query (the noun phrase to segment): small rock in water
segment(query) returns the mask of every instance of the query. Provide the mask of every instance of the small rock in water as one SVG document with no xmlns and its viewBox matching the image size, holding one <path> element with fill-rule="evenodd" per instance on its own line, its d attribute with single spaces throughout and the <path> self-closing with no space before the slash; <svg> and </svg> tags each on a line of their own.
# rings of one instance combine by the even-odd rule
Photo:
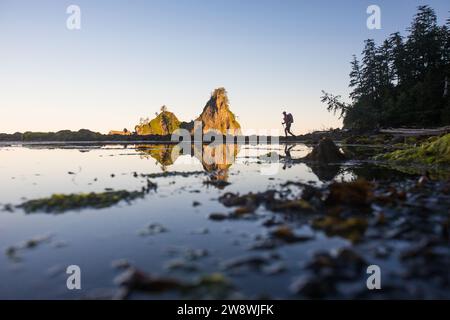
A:
<svg viewBox="0 0 450 320">
<path fill-rule="evenodd" d="M 197 260 L 204 257 L 208 256 L 209 252 L 205 249 L 187 249 L 185 253 L 184 254 L 186 259 L 189 260 Z"/>
<path fill-rule="evenodd" d="M 247 255 L 234 258 L 228 260 L 222 263 L 222 267 L 226 270 L 229 270 L 242 267 L 247 267 L 255 269 L 259 269 L 265 266 L 271 265 L 274 261 L 280 259 L 279 255 L 275 253 L 271 253 L 269 254 L 259 254 Z"/>
<path fill-rule="evenodd" d="M 421 176 L 418 181 L 417 184 L 418 187 L 421 187 L 425 185 L 429 180 L 429 178 L 425 175 L 423 176 Z"/>
<path fill-rule="evenodd" d="M 211 185 L 217 187 L 218 189 L 222 189 L 231 184 L 232 183 L 226 182 L 228 181 L 218 179 L 216 180 L 210 179 L 212 180 L 208 180 L 204 181 L 204 184 L 207 185 Z"/>
<path fill-rule="evenodd" d="M 202 235 L 208 234 L 209 233 L 209 229 L 207 228 L 201 228 L 196 230 L 195 230 L 191 232 L 191 234 Z"/>
<path fill-rule="evenodd" d="M 278 220 L 274 217 L 271 217 L 263 222 L 262 225 L 265 227 L 271 227 L 283 224 L 284 223 L 280 220 Z"/>
<path fill-rule="evenodd" d="M 120 269 L 126 269 L 130 267 L 131 265 L 128 260 L 124 259 L 120 259 L 112 261 L 111 265 L 113 268 Z"/>
<path fill-rule="evenodd" d="M 133 267 L 131 267 L 118 276 L 114 281 L 117 284 L 130 290 L 138 290 L 152 292 L 162 292 L 170 290 L 179 289 L 186 286 L 178 280 L 172 278 L 156 277 L 149 275 Z"/>
<path fill-rule="evenodd" d="M 10 204 L 5 204 L 3 207 L 3 211 L 10 212 L 14 212 L 13 206 Z"/>
<path fill-rule="evenodd" d="M 255 210 L 255 208 L 247 206 L 241 206 L 243 207 L 239 207 L 234 210 L 233 214 L 237 216 L 248 214 L 250 214 L 254 212 Z"/>
<path fill-rule="evenodd" d="M 335 290 L 334 286 L 330 283 L 318 277 L 311 275 L 305 275 L 296 279 L 290 286 L 290 291 L 294 293 L 294 294 L 298 294 L 303 295 L 309 298 L 313 298 L 318 299 L 323 298 L 327 295 L 333 293 Z"/>
<path fill-rule="evenodd" d="M 50 277 L 55 277 L 61 274 L 65 274 L 66 269 L 61 265 L 54 265 L 46 270 L 46 274 Z"/>
<path fill-rule="evenodd" d="M 169 230 L 162 225 L 158 223 L 153 223 L 149 225 L 143 230 L 141 230 L 140 234 L 144 236 L 149 235 L 154 235 L 167 232 Z"/>
<path fill-rule="evenodd" d="M 211 220 L 218 221 L 222 221 L 228 218 L 228 215 L 223 213 L 212 213 L 207 217 Z"/>
<path fill-rule="evenodd" d="M 350 182 L 336 182 L 330 185 L 330 193 L 328 197 L 325 202 L 326 204 L 331 206 L 336 205 L 345 205 L 359 207 L 369 207 L 373 199 L 372 184 L 362 179 L 354 181 Z"/>
<path fill-rule="evenodd" d="M 313 238 L 313 236 L 303 235 L 296 235 L 291 228 L 285 225 L 284 226 L 280 226 L 278 227 L 271 233 L 274 238 L 280 239 L 288 243 L 292 243 L 301 241 L 305 241 L 309 240 Z"/>
<path fill-rule="evenodd" d="M 274 275 L 282 273 L 286 271 L 287 270 L 286 265 L 282 262 L 277 262 L 264 267 L 263 268 L 263 272 L 268 275 Z"/>
<path fill-rule="evenodd" d="M 199 270 L 199 266 L 196 264 L 188 262 L 183 259 L 177 259 L 167 262 L 165 267 L 170 270 L 179 270 L 189 272 L 194 272 Z"/>
</svg>

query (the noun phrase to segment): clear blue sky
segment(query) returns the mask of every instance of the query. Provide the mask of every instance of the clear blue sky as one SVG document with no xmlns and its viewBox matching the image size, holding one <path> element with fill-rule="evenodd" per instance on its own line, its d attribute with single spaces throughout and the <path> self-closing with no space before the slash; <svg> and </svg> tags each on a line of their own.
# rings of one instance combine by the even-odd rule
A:
<svg viewBox="0 0 450 320">
<path fill-rule="evenodd" d="M 450 0 L 342 1 L 215 0 L 107 1 L 94 0 L 48 1 L 0 0 L 0 132 L 31 131 L 49 131 L 86 128 L 103 132 L 113 129 L 133 128 L 141 116 L 152 117 L 163 103 L 181 119 L 188 121 L 197 117 L 215 87 L 224 86 L 228 90 L 232 109 L 245 129 L 281 129 L 281 112 L 286 108 L 295 116 L 294 131 L 299 133 L 317 129 L 340 126 L 340 121 L 326 110 L 319 99 L 322 89 L 347 97 L 349 65 L 352 54 L 361 52 L 364 40 L 371 37 L 380 42 L 387 35 L 396 31 L 405 32 L 419 4 L 430 4 L 436 11 L 441 25 L 449 14 Z M 366 7 L 374 3 L 381 7 L 382 30 L 370 30 L 366 28 Z M 70 31 L 66 28 L 66 7 L 71 4 L 80 5 L 82 30 Z"/>
</svg>

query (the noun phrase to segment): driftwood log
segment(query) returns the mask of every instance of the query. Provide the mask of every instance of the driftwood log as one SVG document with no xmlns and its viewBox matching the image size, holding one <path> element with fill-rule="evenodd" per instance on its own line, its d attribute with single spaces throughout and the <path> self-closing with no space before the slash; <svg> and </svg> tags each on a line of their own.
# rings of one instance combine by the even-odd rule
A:
<svg viewBox="0 0 450 320">
<path fill-rule="evenodd" d="M 380 129 L 379 131 L 380 133 L 396 135 L 401 136 L 429 136 L 440 135 L 450 133 L 450 126 L 447 126 L 438 128 L 430 129 L 418 129 L 398 128 Z"/>
</svg>

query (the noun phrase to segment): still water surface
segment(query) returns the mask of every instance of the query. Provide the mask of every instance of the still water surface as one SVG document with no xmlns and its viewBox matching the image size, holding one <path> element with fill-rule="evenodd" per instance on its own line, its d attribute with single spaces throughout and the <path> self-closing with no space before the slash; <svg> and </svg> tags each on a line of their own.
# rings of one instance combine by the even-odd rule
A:
<svg viewBox="0 0 450 320">
<path fill-rule="evenodd" d="M 242 193 L 264 191 L 289 180 L 317 184 L 326 183 L 329 179 L 346 180 L 355 178 L 355 173 L 345 166 L 331 169 L 332 172 L 315 172 L 306 165 L 289 163 L 283 146 L 233 146 L 231 159 L 219 164 L 205 160 L 207 149 L 171 158 L 172 147 L 165 145 L 48 146 L 40 145 L 31 146 L 11 145 L 0 147 L 0 205 L 17 205 L 27 200 L 61 194 L 88 192 L 103 192 L 107 190 L 139 190 L 146 181 L 138 175 L 162 172 L 201 172 L 190 176 L 170 176 L 150 179 L 159 186 L 144 198 L 103 209 L 86 209 L 58 214 L 35 213 L 27 214 L 16 207 L 13 212 L 0 211 L 0 298 L 85 298 L 112 297 L 117 289 L 114 279 L 121 272 L 111 265 L 119 259 L 124 259 L 145 272 L 191 280 L 202 275 L 217 272 L 223 273 L 236 287 L 237 297 L 292 297 L 288 289 L 292 279 L 301 273 L 301 267 L 313 252 L 322 249 L 331 249 L 349 245 L 348 241 L 337 237 L 328 238 L 319 232 L 314 240 L 276 248 L 277 259 L 274 263 L 282 263 L 284 271 L 273 275 L 253 270 L 224 271 L 221 264 L 231 258 L 253 254 L 250 248 L 257 238 L 267 232 L 261 225 L 262 219 L 243 219 L 219 222 L 208 219 L 208 215 L 214 212 L 225 213 L 231 211 L 216 200 L 226 192 Z M 65 268 L 69 265 L 79 265 L 82 271 L 82 290 L 67 290 Z M 35 247 L 20 250 L 14 260 L 4 252 L 10 247 L 41 236 L 50 237 Z M 298 143 L 287 152 L 293 158 L 302 157 L 310 151 L 309 147 Z M 167 232 L 142 236 L 142 230 L 151 223 L 163 225 Z M 221 188 L 204 184 L 208 174 L 231 184 Z M 277 162 L 269 164 L 258 157 L 275 151 L 283 157 Z M 173 292 L 160 295 L 134 294 L 134 298 L 173 298 Z M 207 254 L 187 262 L 185 255 L 196 250 Z M 295 230 L 305 234 L 314 232 L 306 225 L 298 223 Z M 191 268 L 170 268 L 176 261 L 185 261 Z M 276 170 L 274 175 L 263 175 L 261 170 L 270 165 Z M 256 212 L 258 217 L 273 216 L 261 206 Z"/>
</svg>

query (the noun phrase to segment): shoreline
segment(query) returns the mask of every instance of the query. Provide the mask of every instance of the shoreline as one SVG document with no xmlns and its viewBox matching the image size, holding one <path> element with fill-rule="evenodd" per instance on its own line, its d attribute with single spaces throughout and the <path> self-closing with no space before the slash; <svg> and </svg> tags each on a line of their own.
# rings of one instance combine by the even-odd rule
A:
<svg viewBox="0 0 450 320">
<path fill-rule="evenodd" d="M 15 145 L 13 146 L 26 145 L 93 145 L 112 145 L 116 144 L 125 145 L 143 145 L 147 144 L 162 145 L 175 145 L 183 142 L 181 141 L 159 140 L 104 140 L 87 140 L 85 141 L 81 140 L 79 141 L 0 141 L 0 146 L 8 146 Z M 276 144 L 297 143 L 301 143 L 306 144 L 310 142 L 305 139 L 280 140 Z M 256 145 L 271 144 L 275 140 L 273 139 L 269 138 L 265 141 L 256 141 Z M 241 145 L 255 144 L 255 142 L 246 140 L 244 141 L 238 141 L 233 144 L 243 144 Z M 191 141 L 190 144 L 198 144 L 196 143 L 209 144 L 215 142 L 213 141 Z"/>
<path fill-rule="evenodd" d="M 0 133 L 0 145 L 9 144 L 85 144 L 147 144 L 177 144 L 183 141 L 184 136 L 160 135 L 107 135 L 83 129 L 77 132 L 75 131 L 66 131 L 42 133 L 38 132 L 31 132 L 10 134 Z M 317 143 L 322 137 L 328 137 L 336 141 L 340 141 L 352 135 L 352 133 L 338 129 L 329 131 L 318 131 L 299 135 L 294 137 L 257 135 L 235 136 L 222 135 L 223 143 L 232 142 L 239 144 L 249 144 L 253 143 L 260 144 L 287 143 Z M 214 141 L 216 137 L 210 137 L 211 141 L 205 139 L 201 141 L 197 140 L 198 136 L 192 135 L 189 142 L 194 143 L 202 142 L 204 144 L 208 144 Z"/>
</svg>

